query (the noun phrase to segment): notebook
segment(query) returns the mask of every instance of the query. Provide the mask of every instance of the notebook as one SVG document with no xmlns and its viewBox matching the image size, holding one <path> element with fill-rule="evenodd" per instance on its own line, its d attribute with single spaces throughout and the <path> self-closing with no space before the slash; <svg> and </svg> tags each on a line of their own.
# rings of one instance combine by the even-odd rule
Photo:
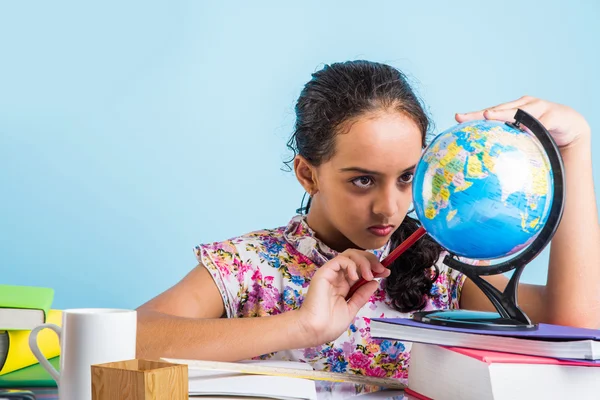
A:
<svg viewBox="0 0 600 400">
<path fill-rule="evenodd" d="M 479 330 L 433 325 L 403 318 L 376 318 L 371 320 L 370 333 L 373 338 L 397 340 L 486 350 L 565 359 L 600 360 L 600 331 L 596 330 L 545 324 L 539 324 L 538 330 L 518 331 L 497 331 Z"/>
<path fill-rule="evenodd" d="M 414 392 L 424 398 L 439 400 L 511 400 L 558 399 L 597 400 L 600 392 L 600 365 L 588 362 L 563 361 L 549 358 L 458 348 L 446 348 L 441 346 L 416 343 L 412 347 L 408 378 L 409 392 Z"/>
<path fill-rule="evenodd" d="M 317 395 L 315 382 L 311 380 L 280 376 L 252 375 L 218 371 L 209 371 L 190 368 L 188 372 L 190 398 L 214 397 L 219 396 L 270 399 L 295 400 L 317 400 Z M 243 363 L 260 363 L 260 365 L 312 370 L 309 364 L 299 362 L 283 361 L 272 361 L 247 361 Z"/>
</svg>

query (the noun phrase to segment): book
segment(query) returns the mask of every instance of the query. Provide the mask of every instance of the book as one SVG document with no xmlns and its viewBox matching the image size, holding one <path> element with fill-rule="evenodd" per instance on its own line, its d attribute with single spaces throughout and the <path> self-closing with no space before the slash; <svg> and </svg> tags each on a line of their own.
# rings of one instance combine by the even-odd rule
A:
<svg viewBox="0 0 600 400">
<path fill-rule="evenodd" d="M 57 386 L 56 382 L 46 370 L 38 363 L 14 371 L 0 376 L 0 388 L 34 387 L 55 387 Z M 54 366 L 58 371 L 60 368 L 60 356 L 49 359 L 50 364 Z"/>
<path fill-rule="evenodd" d="M 25 367 L 38 363 L 29 346 L 29 338 L 30 330 L 9 330 L 0 333 L 0 376 Z M 60 355 L 60 344 L 57 336 L 55 332 L 49 329 L 43 329 L 38 336 L 38 344 L 41 352 L 47 359 Z M 48 311 L 48 315 L 47 322 L 62 326 L 62 311 L 53 309 Z"/>
<path fill-rule="evenodd" d="M 315 383 L 311 380 L 291 377 L 247 374 L 225 371 L 203 370 L 189 367 L 188 371 L 189 387 L 189 396 L 220 396 L 291 400 L 317 400 L 317 393 Z M 288 361 L 244 361 L 243 364 L 256 364 L 266 366 L 312 370 L 311 366 L 305 363 Z"/>
<path fill-rule="evenodd" d="M 5 285 L 0 285 L 0 330 L 30 330 L 45 322 L 54 297 L 54 290 L 50 288 L 27 286 Z"/>
<path fill-rule="evenodd" d="M 397 340 L 447 346 L 469 348 L 564 359 L 600 360 L 600 331 L 596 330 L 546 324 L 540 324 L 537 330 L 509 331 L 479 330 L 450 327 L 428 324 L 406 318 L 375 318 L 371 320 L 370 333 L 373 338 Z"/>
<path fill-rule="evenodd" d="M 451 348 L 415 342 L 412 347 L 408 378 L 409 392 L 417 397 L 439 400 L 524 400 L 549 398 L 556 399 L 569 399 L 588 400 L 597 399 L 600 392 L 600 365 L 590 362 L 582 362 L 566 361 L 550 358 L 459 348 Z"/>
</svg>

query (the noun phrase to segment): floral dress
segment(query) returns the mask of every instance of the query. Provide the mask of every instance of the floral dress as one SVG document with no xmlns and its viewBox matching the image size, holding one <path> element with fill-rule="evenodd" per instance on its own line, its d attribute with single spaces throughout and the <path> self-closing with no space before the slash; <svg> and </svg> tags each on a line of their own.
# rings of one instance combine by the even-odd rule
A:
<svg viewBox="0 0 600 400">
<path fill-rule="evenodd" d="M 287 226 L 275 229 L 258 231 L 225 241 L 196 246 L 195 253 L 198 261 L 205 266 L 212 276 L 221 294 L 227 318 L 253 317 L 279 314 L 300 307 L 313 275 L 320 266 L 338 254 L 319 240 L 307 224 L 304 216 L 294 216 Z M 358 313 L 346 332 L 335 340 L 316 347 L 283 351 L 262 355 L 262 359 L 292 360 L 310 363 L 315 369 L 337 372 L 346 372 L 381 377 L 394 377 L 406 381 L 411 344 L 407 342 L 373 339 L 370 335 L 370 318 L 394 318 L 411 316 L 393 309 L 385 290 L 385 279 L 380 279 L 380 286 L 367 303 Z M 424 310 L 458 308 L 459 295 L 466 276 L 445 266 L 440 259 L 437 266 L 440 273 L 432 288 Z M 383 248 L 371 251 L 381 259 L 387 255 L 389 244 Z"/>
</svg>

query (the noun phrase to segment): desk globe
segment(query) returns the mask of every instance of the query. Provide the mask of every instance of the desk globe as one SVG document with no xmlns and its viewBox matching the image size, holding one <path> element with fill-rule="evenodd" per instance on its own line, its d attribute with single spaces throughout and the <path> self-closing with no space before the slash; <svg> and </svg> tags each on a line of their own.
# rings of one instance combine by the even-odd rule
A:
<svg viewBox="0 0 600 400">
<path fill-rule="evenodd" d="M 413 318 L 426 323 L 477 329 L 501 330 L 538 328 L 517 305 L 517 285 L 523 268 L 541 252 L 554 235 L 562 216 L 565 193 L 563 178 L 564 169 L 560 153 L 553 139 L 540 122 L 522 110 L 517 110 L 514 123 L 486 120 L 469 121 L 458 125 L 438 135 L 425 150 L 416 169 L 413 184 L 413 204 L 423 230 L 449 252 L 443 263 L 464 273 L 485 293 L 495 306 L 497 313 L 462 310 L 441 310 L 414 313 Z M 480 276 L 509 272 L 515 270 L 504 292 L 499 291 Z M 458 256 L 477 260 L 496 260 L 514 256 L 510 259 L 483 266 L 476 266 L 462 262 Z"/>
</svg>

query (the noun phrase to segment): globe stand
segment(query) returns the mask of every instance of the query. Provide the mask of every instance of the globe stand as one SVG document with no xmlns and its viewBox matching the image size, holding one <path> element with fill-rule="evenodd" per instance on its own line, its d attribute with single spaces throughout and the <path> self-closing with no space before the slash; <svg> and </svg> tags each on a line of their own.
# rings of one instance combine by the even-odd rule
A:
<svg viewBox="0 0 600 400">
<path fill-rule="evenodd" d="M 517 292 L 519 279 L 525 266 L 535 258 L 550 242 L 557 229 L 562 217 L 565 197 L 564 170 L 563 162 L 558 147 L 549 133 L 541 123 L 523 110 L 518 109 L 515 115 L 515 123 L 506 123 L 516 129 L 523 130 L 521 124 L 530 130 L 537 138 L 545 150 L 549 160 L 554 182 L 554 194 L 548 220 L 537 236 L 527 248 L 511 259 L 495 265 L 483 266 L 475 266 L 459 261 L 454 254 L 446 256 L 443 262 L 449 267 L 461 272 L 474 282 L 491 301 L 498 312 L 484 312 L 464 310 L 442 310 L 417 312 L 413 314 L 413 319 L 424 323 L 470 329 L 489 330 L 524 330 L 537 329 L 537 324 L 533 324 L 530 319 L 519 307 L 517 303 Z M 481 277 L 504 273 L 515 269 L 503 293 Z"/>
</svg>

